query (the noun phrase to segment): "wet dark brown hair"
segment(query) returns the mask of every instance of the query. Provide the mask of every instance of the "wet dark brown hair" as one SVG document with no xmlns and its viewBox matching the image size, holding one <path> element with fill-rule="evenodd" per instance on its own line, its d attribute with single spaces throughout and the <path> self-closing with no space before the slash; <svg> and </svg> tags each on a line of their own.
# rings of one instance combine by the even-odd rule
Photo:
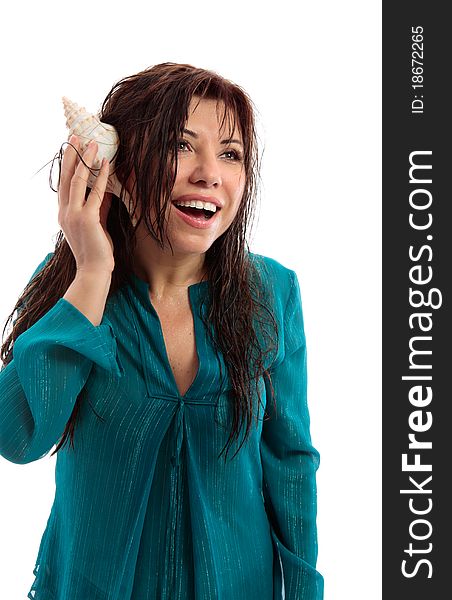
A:
<svg viewBox="0 0 452 600">
<path fill-rule="evenodd" d="M 120 142 L 115 161 L 115 172 L 122 185 L 120 197 L 113 195 L 106 227 L 113 240 L 115 266 L 107 299 L 126 283 L 132 285 L 133 258 L 136 245 L 135 229 L 143 219 L 150 234 L 163 247 L 166 225 L 165 216 L 177 172 L 177 146 L 186 123 L 192 98 L 215 99 L 224 106 L 220 130 L 227 119 L 232 134 L 237 124 L 244 144 L 243 163 L 246 181 L 241 202 L 234 220 L 229 227 L 207 250 L 205 258 L 210 304 L 207 322 L 213 325 L 215 337 L 208 331 L 215 349 L 223 353 L 230 380 L 230 398 L 233 408 L 232 426 L 227 445 L 226 457 L 233 439 L 237 439 L 246 421 L 245 435 L 235 455 L 248 437 L 254 412 L 254 386 L 260 403 L 259 379 L 264 376 L 268 377 L 273 399 L 274 393 L 265 358 L 276 346 L 278 328 L 272 312 L 262 300 L 268 299 L 268 288 L 264 293 L 259 271 L 250 259 L 246 233 L 255 213 L 259 162 L 253 103 L 242 88 L 214 72 L 189 65 L 166 62 L 151 67 L 117 82 L 107 95 L 97 116 L 105 123 L 113 125 L 117 130 Z M 12 348 L 16 338 L 50 310 L 65 293 L 76 276 L 76 261 L 60 229 L 52 258 L 27 286 L 17 302 L 6 323 L 5 328 L 17 309 L 18 313 L 11 333 L 1 347 L 1 358 L 6 366 L 12 359 Z M 140 208 L 140 215 L 134 226 L 132 220 L 136 207 L 123 204 L 124 186 L 132 172 L 136 175 L 136 201 Z M 53 455 L 66 443 L 69 435 L 72 443 L 81 397 L 79 393 L 72 413 Z M 150 220 L 150 206 L 155 208 L 156 222 Z M 269 318 L 273 331 L 267 330 L 264 312 Z M 60 148 L 59 160 L 60 168 L 62 153 Z"/>
</svg>

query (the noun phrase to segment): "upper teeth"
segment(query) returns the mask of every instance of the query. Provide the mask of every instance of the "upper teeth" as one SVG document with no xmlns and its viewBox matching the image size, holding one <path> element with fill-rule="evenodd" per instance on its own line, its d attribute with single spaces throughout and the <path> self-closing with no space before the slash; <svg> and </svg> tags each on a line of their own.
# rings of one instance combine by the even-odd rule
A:
<svg viewBox="0 0 452 600">
<path fill-rule="evenodd" d="M 200 200 L 194 201 L 179 201 L 174 203 L 178 205 L 190 207 L 194 207 L 200 209 L 205 209 L 214 212 L 216 212 L 217 208 L 215 204 L 209 202 L 199 201 Z"/>
</svg>

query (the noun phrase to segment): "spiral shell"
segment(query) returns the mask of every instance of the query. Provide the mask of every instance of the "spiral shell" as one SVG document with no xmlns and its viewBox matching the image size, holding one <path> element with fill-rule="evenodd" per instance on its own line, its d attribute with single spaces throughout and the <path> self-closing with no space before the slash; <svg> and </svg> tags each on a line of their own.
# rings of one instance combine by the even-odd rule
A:
<svg viewBox="0 0 452 600">
<path fill-rule="evenodd" d="M 113 172 L 114 168 L 114 160 L 119 144 L 119 138 L 116 129 L 111 125 L 101 122 L 98 117 L 64 96 L 62 98 L 66 120 L 66 125 L 69 129 L 68 140 L 73 133 L 79 137 L 79 150 L 82 155 L 90 140 L 94 139 L 98 145 L 98 149 L 96 157 L 90 169 L 100 169 L 102 160 L 105 156 L 110 162 L 110 172 L 105 191 L 112 193 L 120 197 L 121 184 Z M 90 172 L 88 178 L 87 187 L 92 188 L 95 183 L 98 171 L 95 171 L 96 175 Z M 124 190 L 125 197 L 129 197 L 128 192 Z"/>
</svg>

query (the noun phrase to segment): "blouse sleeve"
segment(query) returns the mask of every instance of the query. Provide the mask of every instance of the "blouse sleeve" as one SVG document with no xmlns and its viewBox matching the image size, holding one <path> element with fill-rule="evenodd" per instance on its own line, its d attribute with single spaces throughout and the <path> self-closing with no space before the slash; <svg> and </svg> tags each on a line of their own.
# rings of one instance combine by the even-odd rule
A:
<svg viewBox="0 0 452 600">
<path fill-rule="evenodd" d="M 116 337 L 112 326 L 105 314 L 99 326 L 94 326 L 88 318 L 71 303 L 61 297 L 53 307 L 29 328 L 16 338 L 12 351 L 13 359 L 0 370 L 0 455 L 13 463 L 26 464 L 44 457 L 59 440 L 71 415 L 78 395 L 85 384 L 94 364 L 108 371 L 115 377 L 121 377 L 125 374 L 117 352 Z"/>
<path fill-rule="evenodd" d="M 270 392 L 270 382 L 265 378 L 269 419 L 263 421 L 261 452 L 263 471 L 263 494 L 271 527 L 272 538 L 279 552 L 286 600 L 323 600 L 324 578 L 316 569 L 317 554 L 316 501 L 316 472 L 320 463 L 320 455 L 312 445 L 310 434 L 310 420 L 307 402 L 307 357 L 299 283 L 295 272 L 291 271 L 292 285 L 284 316 L 284 356 L 270 371 L 275 394 L 276 414 Z M 274 573 L 281 586 L 280 574 Z"/>
</svg>

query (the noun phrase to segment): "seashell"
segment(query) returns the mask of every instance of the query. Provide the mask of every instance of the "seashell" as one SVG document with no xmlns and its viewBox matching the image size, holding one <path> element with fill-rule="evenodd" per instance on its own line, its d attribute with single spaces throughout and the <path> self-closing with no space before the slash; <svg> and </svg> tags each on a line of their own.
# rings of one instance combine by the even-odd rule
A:
<svg viewBox="0 0 452 600">
<path fill-rule="evenodd" d="M 120 198 L 121 184 L 113 171 L 114 164 L 114 160 L 119 144 L 119 138 L 116 129 L 111 125 L 101 122 L 98 117 L 64 96 L 62 98 L 66 120 L 66 125 L 69 129 L 68 141 L 72 134 L 78 135 L 79 141 L 79 150 L 82 155 L 90 140 L 94 139 L 98 145 L 98 149 L 96 157 L 91 167 L 93 169 L 100 169 L 102 160 L 105 156 L 110 162 L 110 172 L 105 191 L 112 193 Z M 88 178 L 87 187 L 92 188 L 98 176 L 90 172 Z M 125 200 L 130 200 L 130 196 L 126 189 L 124 189 Z"/>
</svg>

